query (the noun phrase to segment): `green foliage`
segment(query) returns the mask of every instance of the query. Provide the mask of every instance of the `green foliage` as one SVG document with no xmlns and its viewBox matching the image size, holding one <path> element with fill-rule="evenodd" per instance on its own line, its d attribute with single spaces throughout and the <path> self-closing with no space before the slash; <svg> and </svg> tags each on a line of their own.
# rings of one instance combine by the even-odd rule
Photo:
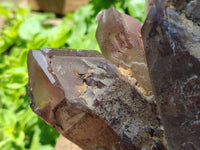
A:
<svg viewBox="0 0 200 150">
<path fill-rule="evenodd" d="M 91 0 L 92 5 L 94 10 L 94 15 L 95 15 L 102 10 L 105 9 L 112 7 L 114 7 L 119 11 L 128 14 L 133 17 L 136 18 L 142 22 L 144 22 L 145 16 L 145 0 L 110 0 L 105 2 L 105 0 Z"/>
<path fill-rule="evenodd" d="M 11 3 L 1 4 L 0 7 L 0 15 L 6 19 L 6 24 L 0 34 L 0 149 L 7 150 L 24 150 L 28 149 L 32 150 L 41 149 L 45 150 L 46 149 L 50 150 L 54 147 L 58 134 L 54 129 L 49 126 L 32 112 L 29 106 L 29 102 L 27 88 L 28 77 L 26 64 L 27 54 L 30 49 L 53 48 L 93 49 L 100 51 L 99 50 L 97 43 L 95 39 L 95 35 L 97 24 L 95 20 L 95 15 L 101 10 L 113 6 L 122 12 L 125 12 L 137 18 L 141 21 L 144 21 L 144 0 L 140 1 L 134 0 L 128 0 L 124 1 L 116 0 L 105 1 L 101 0 L 93 0 L 87 5 L 82 7 L 74 13 L 70 13 L 62 18 L 62 22 L 58 25 L 46 25 L 44 22 L 48 19 L 56 18 L 56 15 L 52 13 L 32 13 L 30 8 L 21 8 Z"/>
<path fill-rule="evenodd" d="M 126 8 L 127 6 L 128 12 L 130 15 L 136 18 L 142 22 L 144 22 L 145 16 L 144 17 L 145 11 L 144 7 L 145 5 L 145 1 L 143 0 L 134 0 L 136 1 L 131 0 L 127 0 L 125 4 L 124 4 Z"/>
</svg>

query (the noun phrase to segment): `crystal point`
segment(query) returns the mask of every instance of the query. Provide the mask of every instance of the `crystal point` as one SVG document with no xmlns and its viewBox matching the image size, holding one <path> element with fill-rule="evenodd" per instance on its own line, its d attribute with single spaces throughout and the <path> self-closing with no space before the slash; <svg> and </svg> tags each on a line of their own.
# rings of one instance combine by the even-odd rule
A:
<svg viewBox="0 0 200 150">
<path fill-rule="evenodd" d="M 153 95 L 150 80 L 145 58 L 141 36 L 141 31 L 142 24 L 138 20 L 127 15 L 119 12 L 113 7 L 109 9 L 104 10 L 97 15 L 98 27 L 96 33 L 96 38 L 103 54 L 105 58 L 106 58 L 118 66 L 119 66 L 126 76 L 130 76 L 131 78 L 135 78 L 137 84 L 136 87 L 141 90 L 141 93 L 145 96 L 153 97 L 151 96 Z"/>
<path fill-rule="evenodd" d="M 155 104 L 148 101 L 140 94 L 130 82 L 125 79 L 120 69 L 105 59 L 102 55 L 95 51 L 70 50 L 66 49 L 52 49 L 47 51 L 41 50 L 31 50 L 28 55 L 29 86 L 29 93 L 31 101 L 31 107 L 41 118 L 56 129 L 60 133 L 68 139 L 78 145 L 83 149 L 91 150 L 94 149 L 109 149 L 107 150 L 118 149 L 129 150 L 136 149 L 149 148 L 156 144 L 165 147 L 163 140 L 163 133 L 157 131 L 163 130 L 157 115 Z M 56 82 L 51 82 L 53 78 Z"/>
<path fill-rule="evenodd" d="M 105 59 L 96 51 L 88 51 L 86 54 L 84 51 L 68 50 L 57 50 L 53 49 L 48 51 L 40 50 L 31 50 L 28 55 L 29 84 L 29 93 L 31 101 L 31 106 L 34 112 L 35 112 L 43 119 L 49 124 L 66 137 L 84 149 L 91 149 L 95 144 L 99 147 L 104 147 L 109 149 L 116 144 L 119 140 L 119 136 L 101 119 L 91 112 L 92 104 L 88 104 L 93 102 L 95 97 L 91 97 L 89 94 L 85 95 L 89 97 L 86 101 L 84 94 L 88 89 L 88 85 L 85 85 L 85 79 L 87 82 L 87 78 L 92 78 L 94 72 L 96 68 L 95 64 L 101 63 L 105 63 Z M 84 139 L 91 138 L 90 142 L 84 144 Z M 106 133 L 109 135 L 99 135 L 99 129 L 102 133 Z M 94 87 L 99 85 L 94 78 Z M 109 72 L 114 71 L 111 65 Z M 96 93 L 98 97 L 98 90 Z M 102 143 L 104 140 L 107 142 Z M 54 78 L 55 82 L 52 82 Z M 103 75 L 103 69 L 102 72 Z"/>
</svg>

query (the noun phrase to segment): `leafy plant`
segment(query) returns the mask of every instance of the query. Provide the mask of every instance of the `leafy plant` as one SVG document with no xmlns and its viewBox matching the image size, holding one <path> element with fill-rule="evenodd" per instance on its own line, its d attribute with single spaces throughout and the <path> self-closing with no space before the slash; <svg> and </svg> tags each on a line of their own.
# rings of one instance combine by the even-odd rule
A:
<svg viewBox="0 0 200 150">
<path fill-rule="evenodd" d="M 92 0 L 89 4 L 82 7 L 74 13 L 70 13 L 62 18 L 62 22 L 58 25 L 46 25 L 44 22 L 48 19 L 56 18 L 56 15 L 52 13 L 32 13 L 30 8 L 21 8 L 11 3 L 0 4 L 0 15 L 6 19 L 6 23 L 3 29 L 0 33 L 0 110 L 0 149 L 9 150 L 24 150 L 28 149 L 33 150 L 37 149 L 50 150 L 54 147 L 58 134 L 54 129 L 49 126 L 32 112 L 29 106 L 29 102 L 27 88 L 28 77 L 26 64 L 27 54 L 30 49 L 53 48 L 93 49 L 99 50 L 98 45 L 95 39 L 95 35 L 97 24 L 95 20 L 95 15 L 101 10 L 113 6 L 120 10 L 138 18 L 142 22 L 144 19 L 144 1 L 130 0 L 123 1 L 113 0 L 105 3 L 103 0 Z"/>
</svg>

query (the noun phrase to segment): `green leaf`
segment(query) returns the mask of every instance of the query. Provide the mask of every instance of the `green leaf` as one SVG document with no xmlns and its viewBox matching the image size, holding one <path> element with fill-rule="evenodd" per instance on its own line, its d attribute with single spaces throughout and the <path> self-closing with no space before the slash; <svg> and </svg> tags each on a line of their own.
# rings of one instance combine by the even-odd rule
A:
<svg viewBox="0 0 200 150">
<path fill-rule="evenodd" d="M 48 45 L 48 37 L 46 32 L 46 34 L 42 33 L 41 33 L 36 36 L 35 37 L 33 40 L 33 41 L 28 42 L 28 48 L 31 49 L 40 49 L 44 47 L 47 47 Z"/>
<path fill-rule="evenodd" d="M 23 39 L 23 40 L 27 40 L 29 41 L 33 40 L 34 36 L 39 33 L 41 32 L 42 28 L 39 22 L 36 20 L 32 18 L 28 19 L 24 22 L 23 22 L 19 28 L 19 37 Z"/>
<path fill-rule="evenodd" d="M 9 19 L 9 16 L 11 12 L 11 10 L 7 9 L 4 7 L 0 5 L 0 16 L 5 18 L 8 19 Z"/>
<path fill-rule="evenodd" d="M 141 1 L 135 0 L 128 0 L 126 3 L 126 4 L 128 8 L 129 14 L 133 17 L 138 19 L 142 22 L 144 22 L 145 14 L 145 0 L 139 0 Z"/>
<path fill-rule="evenodd" d="M 48 45 L 49 43 L 50 47 L 55 48 L 59 48 L 66 43 L 70 35 L 71 28 L 72 27 L 68 25 L 68 26 L 64 23 L 60 25 L 52 28 L 49 32 L 48 35 Z"/>
</svg>

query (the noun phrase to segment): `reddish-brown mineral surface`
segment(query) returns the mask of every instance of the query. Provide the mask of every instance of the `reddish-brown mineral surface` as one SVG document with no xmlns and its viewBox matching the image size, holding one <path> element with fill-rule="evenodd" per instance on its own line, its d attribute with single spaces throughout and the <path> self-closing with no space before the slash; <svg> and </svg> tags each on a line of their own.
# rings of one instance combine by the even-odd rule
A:
<svg viewBox="0 0 200 150">
<path fill-rule="evenodd" d="M 152 100 L 153 99 L 153 95 L 148 70 L 146 65 L 145 54 L 143 48 L 143 44 L 141 38 L 141 30 L 142 24 L 138 20 L 127 15 L 119 12 L 113 7 L 109 9 L 104 10 L 97 15 L 97 21 L 99 22 L 98 27 L 96 33 L 96 38 L 102 52 L 103 56 L 118 66 L 119 69 L 128 77 L 132 78 L 135 83 L 137 89 L 145 96 Z"/>
<path fill-rule="evenodd" d="M 119 150 L 149 149 L 161 150 L 165 149 L 165 145 L 163 143 L 163 130 L 156 110 L 156 106 L 153 102 L 146 99 L 135 89 L 135 87 L 121 71 L 121 70 L 105 59 L 102 55 L 95 51 L 43 49 L 44 50 L 31 50 L 28 55 L 29 85 L 29 93 L 31 102 L 31 106 L 34 112 L 64 136 L 85 150 L 99 149 L 112 150 L 114 149 Z"/>
<path fill-rule="evenodd" d="M 55 148 L 55 150 L 82 150 L 82 149 L 67 139 L 62 135 L 60 135 L 57 141 Z"/>
<path fill-rule="evenodd" d="M 88 51 L 86 54 L 84 51 L 66 50 L 52 50 L 46 49 L 44 50 L 30 50 L 28 57 L 29 81 L 29 92 L 31 99 L 31 106 L 34 112 L 37 114 L 49 124 L 66 137 L 84 149 L 93 149 L 93 147 L 100 147 L 110 149 L 119 141 L 120 137 L 101 119 L 90 110 L 89 106 L 93 107 L 93 102 L 100 91 L 105 85 L 103 84 L 110 84 L 105 81 L 98 81 L 98 77 L 92 73 L 96 71 L 101 74 L 106 76 L 106 75 L 101 68 L 102 64 L 104 66 L 105 61 L 96 51 Z M 109 72 L 115 74 L 115 68 L 114 68 L 108 64 L 105 67 L 109 67 Z M 87 86 L 93 86 L 96 93 Z M 111 79 L 107 79 L 112 81 L 113 75 Z M 99 64 L 99 67 L 95 66 Z M 85 97 L 89 97 L 86 100 Z"/>
<path fill-rule="evenodd" d="M 166 135 L 167 142 L 170 150 L 199 150 L 200 146 L 200 29 L 199 25 L 200 17 L 200 0 L 185 0 L 181 1 L 175 0 L 157 0 L 150 11 L 142 29 L 142 34 L 148 67 L 155 97 L 163 123 Z"/>
</svg>

